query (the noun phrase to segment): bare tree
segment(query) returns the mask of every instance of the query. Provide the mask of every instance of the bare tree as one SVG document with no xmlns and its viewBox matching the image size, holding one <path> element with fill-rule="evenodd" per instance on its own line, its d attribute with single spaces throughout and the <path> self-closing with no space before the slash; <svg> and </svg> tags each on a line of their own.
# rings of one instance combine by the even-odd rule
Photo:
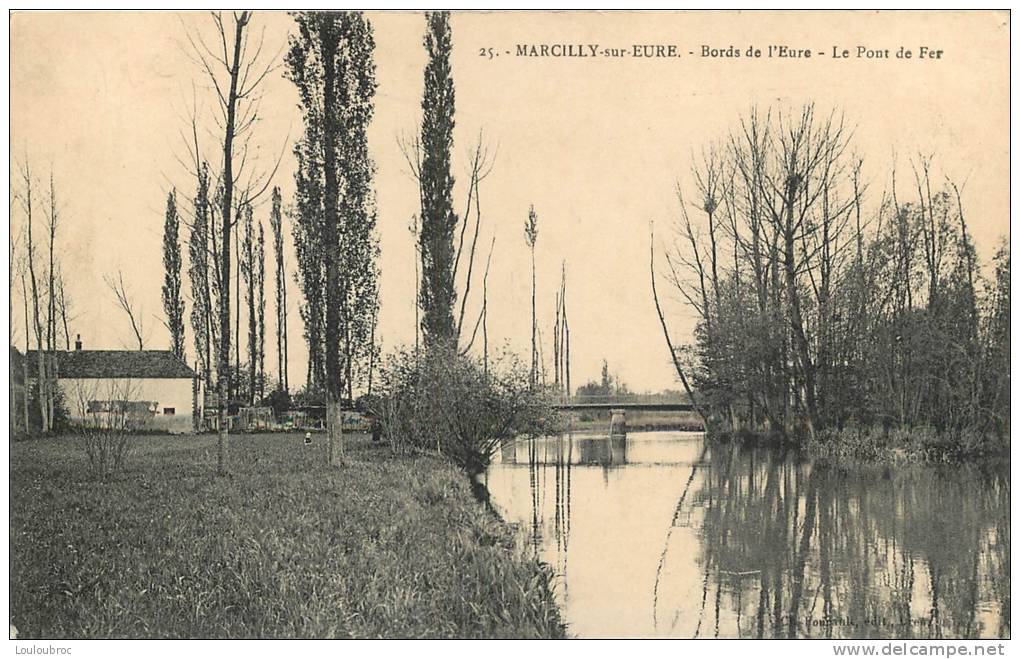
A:
<svg viewBox="0 0 1020 659">
<path fill-rule="evenodd" d="M 252 11 L 233 11 L 227 21 L 221 12 L 212 12 L 212 20 L 217 32 L 215 47 L 210 47 L 200 33 L 187 32 L 191 57 L 207 78 L 215 92 L 220 114 L 217 122 L 222 130 L 222 167 L 219 178 L 220 233 L 219 238 L 219 348 L 217 374 L 219 419 L 218 432 L 217 472 L 221 475 L 227 473 L 228 407 L 230 384 L 230 316 L 231 230 L 236 222 L 234 211 L 244 203 L 252 203 L 268 188 L 279 163 L 267 170 L 250 174 L 246 183 L 242 183 L 250 153 L 249 147 L 252 130 L 258 119 L 262 84 L 277 67 L 277 56 L 267 59 L 262 56 L 265 40 L 265 29 L 253 42 L 249 42 Z"/>
<path fill-rule="evenodd" d="M 569 326 L 566 303 L 566 270 L 564 261 L 561 267 L 561 284 L 556 296 L 556 303 L 554 329 L 554 381 L 558 394 L 570 397 L 569 356 Z"/>
<path fill-rule="evenodd" d="M 25 216 L 26 238 L 26 260 L 31 286 L 33 327 L 36 340 L 37 364 L 37 390 L 41 416 L 41 429 L 44 433 L 50 431 L 50 420 L 47 401 L 49 388 L 47 372 L 47 357 L 43 347 L 43 327 L 39 304 L 39 289 L 36 268 L 36 248 L 33 236 L 33 180 L 30 165 L 26 158 L 22 164 L 20 173 L 23 185 L 23 189 L 20 198 Z M 26 337 L 26 347 L 29 342 Z"/>
<path fill-rule="evenodd" d="M 798 276 L 802 264 L 798 263 L 798 239 L 803 232 L 814 230 L 807 222 L 819 212 L 827 216 L 842 215 L 841 211 L 823 207 L 827 198 L 822 195 L 833 186 L 833 178 L 840 173 L 838 165 L 848 145 L 849 131 L 842 119 L 834 114 L 823 120 L 816 120 L 813 105 L 805 107 L 800 117 L 791 122 L 780 119 L 778 142 L 778 168 L 766 171 L 765 184 L 776 193 L 769 198 L 767 212 L 777 234 L 781 235 L 782 261 L 781 268 L 785 279 L 786 299 L 790 314 L 789 319 L 795 358 L 796 399 L 803 412 L 803 419 L 811 436 L 818 423 L 817 364 L 813 359 L 805 325 Z"/>
<path fill-rule="evenodd" d="M 460 306 L 455 323 L 455 333 L 458 343 L 464 339 L 464 321 L 468 301 L 476 275 L 474 266 L 482 224 L 482 216 L 480 200 L 480 183 L 488 177 L 494 167 L 498 149 L 491 149 L 486 140 L 482 131 L 468 153 L 469 172 L 465 210 L 460 216 L 460 228 L 454 253 L 452 275 L 453 283 L 462 287 L 464 292 L 454 295 L 460 299 Z M 408 167 L 407 173 L 419 184 L 420 196 L 425 196 L 421 186 L 422 144 L 418 136 L 398 137 L 397 141 Z M 408 229 L 415 238 L 416 261 L 415 272 L 416 291 L 420 288 L 418 263 L 421 253 L 418 216 L 413 214 Z M 473 345 L 486 308 L 487 297 L 483 296 L 470 338 L 459 349 L 459 354 L 466 355 Z M 420 301 L 416 296 L 415 309 L 416 337 L 415 341 L 416 349 L 420 340 Z M 457 281 L 462 262 L 467 264 L 462 283 Z M 470 243 L 465 245 L 469 227 L 472 227 Z M 472 224 L 472 208 L 474 213 Z"/>
<path fill-rule="evenodd" d="M 138 346 L 138 350 L 144 350 L 145 337 L 144 318 L 140 308 L 134 304 L 124 282 L 122 271 L 118 270 L 116 279 L 109 276 L 104 276 L 104 280 L 108 287 L 114 294 L 118 307 L 127 315 Z"/>
<path fill-rule="evenodd" d="M 474 344 L 480 325 L 483 330 L 483 350 L 487 355 L 487 330 L 486 326 L 487 302 L 487 282 L 491 261 L 492 254 L 495 243 L 495 237 L 493 237 L 491 242 L 488 256 L 486 262 L 482 283 L 483 289 L 482 304 L 473 329 L 471 334 L 466 344 L 460 349 L 459 354 L 466 355 L 471 349 Z"/>
<path fill-rule="evenodd" d="M 464 250 L 464 241 L 466 230 L 470 221 L 472 202 L 474 203 L 475 215 L 472 240 L 466 260 L 467 268 L 463 288 L 463 293 L 460 297 L 460 309 L 456 329 L 458 341 L 462 336 L 464 316 L 472 285 L 475 259 L 482 218 L 480 199 L 480 184 L 491 172 L 495 163 L 495 153 L 490 153 L 481 131 L 470 156 L 469 190 L 465 212 L 462 215 L 462 225 L 454 261 L 453 276 L 455 282 Z"/>
<path fill-rule="evenodd" d="M 677 352 L 673 345 L 657 294 L 655 263 L 655 247 L 654 228 L 650 226 L 650 274 L 653 299 L 663 332 L 665 341 L 675 368 L 683 386 L 695 409 L 702 418 L 705 428 L 708 428 L 708 418 L 706 414 L 698 404 L 696 397 L 678 357 Z"/>
<path fill-rule="evenodd" d="M 567 291 L 565 265 L 564 263 L 561 295 L 560 300 L 562 308 L 561 322 L 562 326 L 562 338 L 561 347 L 563 350 L 563 372 L 565 391 L 568 399 L 573 395 L 571 387 L 570 352 L 570 330 L 567 305 Z"/>
<path fill-rule="evenodd" d="M 26 356 L 23 365 L 23 409 L 24 431 L 29 431 L 29 412 L 30 398 L 29 375 L 29 364 L 27 353 L 30 347 L 31 334 L 30 329 L 29 291 L 27 283 L 28 260 L 26 252 L 19 250 L 16 265 L 23 303 L 23 308 Z"/>
<path fill-rule="evenodd" d="M 47 270 L 47 306 L 46 329 L 46 349 L 48 353 L 46 373 L 46 383 L 44 401 L 48 427 L 52 429 L 55 417 L 56 396 L 55 396 L 57 363 L 55 354 L 57 338 L 57 276 L 58 264 L 56 258 L 56 242 L 59 217 L 53 172 L 51 167 L 49 178 L 49 190 L 46 216 L 47 222 L 47 249 L 48 253 Z"/>
<path fill-rule="evenodd" d="M 67 296 L 65 280 L 62 269 L 58 270 L 57 281 L 57 300 L 58 312 L 64 333 L 66 351 L 71 349 L 69 322 L 74 320 L 74 316 L 71 315 L 72 307 L 72 300 Z"/>
<path fill-rule="evenodd" d="M 15 273 L 20 271 L 21 267 L 20 262 L 20 252 L 22 237 L 22 231 L 13 233 L 9 245 L 9 262 L 11 270 L 11 275 L 9 279 L 9 318 L 11 321 L 9 325 L 9 343 L 12 347 L 16 342 L 16 330 L 13 322 L 14 314 L 14 297 L 16 277 Z M 11 190 L 10 215 L 13 215 L 13 211 L 16 200 L 16 193 Z"/>
<path fill-rule="evenodd" d="M 57 231 L 59 224 L 59 218 L 53 173 L 51 168 L 49 179 L 48 211 L 46 215 L 47 219 L 48 239 L 47 243 L 48 253 L 47 276 L 47 328 L 46 332 L 47 350 L 52 351 L 56 349 L 57 320 L 56 267 L 55 249 Z M 52 400 L 48 404 L 52 405 Z"/>
<path fill-rule="evenodd" d="M 21 253 L 22 232 L 20 231 L 12 236 L 9 255 L 11 271 L 9 282 L 9 341 L 12 348 L 16 343 L 16 332 L 14 320 L 14 304 L 15 282 L 20 279 L 23 291 L 25 286 L 23 259 Z M 12 432 L 18 432 L 22 417 L 18 412 L 18 405 L 22 400 L 16 387 L 17 378 L 20 374 L 15 371 L 15 359 L 10 359 L 9 367 L 10 383 L 10 399 L 11 403 L 10 418 Z M 25 296 L 25 333 L 26 343 L 29 338 L 27 296 Z M 24 430 L 28 431 L 27 414 L 27 397 L 23 399 L 25 405 Z M 11 194 L 10 210 L 13 211 L 16 200 L 16 194 L 13 190 Z M 26 378 L 21 382 L 26 392 L 28 383 Z"/>
<path fill-rule="evenodd" d="M 889 191 L 878 195 L 874 206 L 862 203 L 869 186 L 862 176 L 862 159 L 850 151 L 853 131 L 838 111 L 820 115 L 810 104 L 797 112 L 750 113 L 729 136 L 724 150 L 713 147 L 692 170 L 698 199 L 689 207 L 679 190 L 680 215 L 665 272 L 679 295 L 697 314 L 693 363 L 682 370 L 713 420 L 728 420 L 730 425 L 810 437 L 820 428 L 922 426 L 955 433 L 964 430 L 999 432 L 986 410 L 994 406 L 995 369 L 983 356 L 989 316 L 982 317 L 982 292 L 976 287 L 976 257 L 964 214 L 962 195 L 951 180 L 938 187 L 931 156 L 922 155 L 912 160 L 913 189 L 905 196 L 893 166 Z"/>
</svg>

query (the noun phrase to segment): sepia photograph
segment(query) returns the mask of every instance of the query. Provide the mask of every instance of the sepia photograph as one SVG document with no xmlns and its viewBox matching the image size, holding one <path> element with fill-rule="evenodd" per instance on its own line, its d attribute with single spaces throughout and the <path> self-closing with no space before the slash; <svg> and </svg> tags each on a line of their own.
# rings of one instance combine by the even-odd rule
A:
<svg viewBox="0 0 1020 659">
<path fill-rule="evenodd" d="M 787 640 L 794 655 L 1005 655 L 1011 635 L 1010 266 L 1010 10 L 515 11 L 315 9 L 9 10 L 9 300 L 8 643 L 15 654 L 135 655 L 151 645 L 78 645 L 77 641 L 125 639 L 675 639 L 658 653 L 775 650 L 730 641 Z M 223 645 L 191 646 L 200 657 L 223 653 Z"/>
</svg>

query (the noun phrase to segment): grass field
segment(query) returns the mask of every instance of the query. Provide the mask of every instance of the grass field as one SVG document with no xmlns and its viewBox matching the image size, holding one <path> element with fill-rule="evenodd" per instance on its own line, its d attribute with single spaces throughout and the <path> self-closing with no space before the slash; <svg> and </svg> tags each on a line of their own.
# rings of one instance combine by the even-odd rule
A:
<svg viewBox="0 0 1020 659">
<path fill-rule="evenodd" d="M 303 446 L 300 435 L 232 436 L 229 477 L 215 477 L 215 437 L 137 437 L 125 471 L 107 483 L 89 477 L 85 458 L 71 438 L 34 440 L 11 444 L 10 587 L 11 622 L 23 638 L 491 637 L 558 637 L 564 634 L 550 587 L 550 572 L 517 549 L 512 531 L 473 500 L 466 477 L 440 460 L 427 457 L 397 457 L 361 438 L 348 441 L 348 467 L 328 469 L 321 434 L 310 448 Z"/>
</svg>

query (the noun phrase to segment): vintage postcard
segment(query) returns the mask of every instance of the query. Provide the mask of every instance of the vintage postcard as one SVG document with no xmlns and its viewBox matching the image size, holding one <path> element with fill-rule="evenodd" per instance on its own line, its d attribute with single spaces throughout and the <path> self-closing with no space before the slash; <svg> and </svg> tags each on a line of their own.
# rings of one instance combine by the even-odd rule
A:
<svg viewBox="0 0 1020 659">
<path fill-rule="evenodd" d="M 948 638 L 956 654 L 1001 655 L 1010 636 L 1010 13 L 1003 11 L 235 11 L 11 11 L 9 66 L 9 625 L 18 654 L 67 654 L 81 639 L 820 639 L 840 654 L 944 654 Z"/>
</svg>

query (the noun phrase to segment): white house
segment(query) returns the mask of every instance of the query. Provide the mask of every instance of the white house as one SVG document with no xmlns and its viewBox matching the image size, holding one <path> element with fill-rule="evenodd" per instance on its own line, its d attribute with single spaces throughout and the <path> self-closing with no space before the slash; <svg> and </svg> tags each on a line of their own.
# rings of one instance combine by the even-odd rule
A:
<svg viewBox="0 0 1020 659">
<path fill-rule="evenodd" d="M 80 338 L 74 351 L 56 351 L 56 379 L 73 423 L 106 423 L 112 416 L 127 417 L 138 427 L 180 433 L 194 432 L 201 417 L 201 381 L 195 371 L 169 351 L 153 350 L 82 350 Z M 30 366 L 36 363 L 36 351 L 29 351 L 27 359 Z"/>
</svg>

